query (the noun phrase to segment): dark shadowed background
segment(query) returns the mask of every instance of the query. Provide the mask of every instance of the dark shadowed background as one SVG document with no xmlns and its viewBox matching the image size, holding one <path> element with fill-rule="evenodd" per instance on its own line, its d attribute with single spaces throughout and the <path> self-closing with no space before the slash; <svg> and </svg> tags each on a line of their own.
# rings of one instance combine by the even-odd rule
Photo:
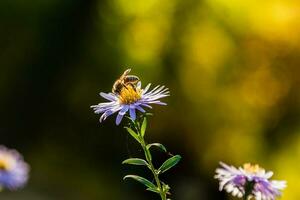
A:
<svg viewBox="0 0 300 200">
<path fill-rule="evenodd" d="M 154 116 L 150 118 L 147 138 L 148 142 L 161 142 L 172 152 L 183 156 L 182 162 L 161 178 L 172 186 L 172 200 L 195 200 L 232 199 L 228 195 L 218 192 L 218 182 L 212 178 L 219 161 L 240 165 L 246 162 L 254 162 L 274 171 L 276 179 L 288 180 L 288 188 L 284 191 L 283 200 L 300 199 L 299 181 L 300 153 L 300 2 L 293 0 L 242 1 L 232 0 L 190 0 L 184 1 L 172 0 L 27 0 L 0 0 L 0 124 L 1 144 L 19 150 L 31 166 L 31 178 L 26 188 L 17 192 L 2 191 L 0 198 L 6 200 L 148 200 L 160 199 L 157 195 L 143 190 L 143 186 L 133 181 L 123 182 L 122 177 L 128 173 L 150 176 L 144 170 L 121 165 L 122 160 L 130 156 L 142 155 L 140 149 L 121 127 L 115 127 L 113 116 L 101 125 L 89 106 L 104 101 L 98 95 L 100 91 L 109 92 L 114 81 L 127 67 L 132 67 L 132 72 L 140 77 L 143 83 L 164 84 L 170 88 L 171 96 L 166 99 L 168 106 L 153 108 Z M 167 157 L 158 151 L 155 155 L 158 165 Z"/>
</svg>

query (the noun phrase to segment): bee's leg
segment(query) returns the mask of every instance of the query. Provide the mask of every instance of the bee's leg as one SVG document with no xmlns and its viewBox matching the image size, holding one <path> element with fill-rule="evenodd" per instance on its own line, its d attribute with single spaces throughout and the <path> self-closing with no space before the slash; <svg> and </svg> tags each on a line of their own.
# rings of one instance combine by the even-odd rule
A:
<svg viewBox="0 0 300 200">
<path fill-rule="evenodd" d="M 127 83 L 133 88 L 136 92 L 136 85 L 135 87 L 134 83 Z"/>
<path fill-rule="evenodd" d="M 124 86 L 128 91 L 128 89 L 125 83 L 122 83 L 123 88 Z"/>
</svg>

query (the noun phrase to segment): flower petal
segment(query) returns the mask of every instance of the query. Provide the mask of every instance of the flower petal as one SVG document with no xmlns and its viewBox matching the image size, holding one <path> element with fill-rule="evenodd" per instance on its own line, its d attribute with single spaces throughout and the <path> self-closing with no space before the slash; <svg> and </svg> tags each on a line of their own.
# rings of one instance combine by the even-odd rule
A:
<svg viewBox="0 0 300 200">
<path fill-rule="evenodd" d="M 142 94 L 145 94 L 149 89 L 151 85 L 151 83 L 149 83 L 143 90 Z"/>
<path fill-rule="evenodd" d="M 115 111 L 109 110 L 105 112 L 101 115 L 101 116 L 99 120 L 100 122 L 100 123 L 104 121 L 106 118 L 116 112 L 113 112 Z"/>
<path fill-rule="evenodd" d="M 142 112 L 144 112 L 142 113 L 146 112 L 141 106 L 137 105 L 135 106 L 136 108 L 137 109 Z"/>
<path fill-rule="evenodd" d="M 129 106 L 128 105 L 124 105 L 124 106 L 119 112 L 116 118 L 116 125 L 119 125 L 120 124 L 122 120 L 124 115 L 125 115 L 129 108 Z"/>
<path fill-rule="evenodd" d="M 130 114 L 130 118 L 133 120 L 137 119 L 136 118 L 136 115 L 135 108 L 130 108 L 129 110 Z"/>
<path fill-rule="evenodd" d="M 118 98 L 112 93 L 105 93 L 101 92 L 100 95 L 101 96 L 106 99 L 110 101 L 114 101 Z"/>
<path fill-rule="evenodd" d="M 151 109 L 152 109 L 152 106 L 151 106 L 146 103 L 143 103 L 139 105 L 147 107 Z"/>
<path fill-rule="evenodd" d="M 124 115 L 122 115 L 118 114 L 116 118 L 116 125 L 119 125 Z"/>
</svg>

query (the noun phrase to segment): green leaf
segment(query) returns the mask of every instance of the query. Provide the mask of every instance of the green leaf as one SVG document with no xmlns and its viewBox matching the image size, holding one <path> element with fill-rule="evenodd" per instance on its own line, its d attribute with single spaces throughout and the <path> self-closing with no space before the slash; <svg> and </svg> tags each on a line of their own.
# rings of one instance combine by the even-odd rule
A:
<svg viewBox="0 0 300 200">
<path fill-rule="evenodd" d="M 149 191 L 154 192 L 159 194 L 161 192 L 157 189 L 159 188 L 152 189 L 154 188 L 148 188 L 145 190 Z"/>
<path fill-rule="evenodd" d="M 149 166 L 148 165 L 148 164 L 145 160 L 138 158 L 130 158 L 125 160 L 121 163 L 124 164 L 139 165 Z"/>
<path fill-rule="evenodd" d="M 153 113 L 146 113 L 143 115 L 148 116 L 153 116 Z"/>
<path fill-rule="evenodd" d="M 134 179 L 135 180 L 141 183 L 146 186 L 146 187 L 151 188 L 151 192 L 153 190 L 157 190 L 157 188 L 153 183 L 146 179 L 142 177 L 135 175 L 127 175 L 122 179 L 124 180 L 128 178 Z"/>
<path fill-rule="evenodd" d="M 131 136 L 135 139 L 140 143 L 141 143 L 140 139 L 138 135 L 137 133 L 136 135 L 136 131 L 135 133 L 131 128 L 127 127 L 125 127 L 125 128 Z"/>
<path fill-rule="evenodd" d="M 176 155 L 172 157 L 165 161 L 158 170 L 161 172 L 159 173 L 163 173 L 168 170 L 174 166 L 180 161 L 181 157 L 180 155 Z"/>
<path fill-rule="evenodd" d="M 142 137 L 144 137 L 147 125 L 147 119 L 148 118 L 144 117 L 141 128 L 141 133 Z"/>
<path fill-rule="evenodd" d="M 133 124 L 135 123 L 134 119 L 133 121 L 132 118 L 129 116 L 125 115 L 125 118 L 129 119 Z"/>
<path fill-rule="evenodd" d="M 148 144 L 147 147 L 149 149 L 153 146 L 155 146 L 159 148 L 165 152 L 167 152 L 167 150 L 164 145 L 163 145 L 159 143 L 151 143 L 153 144 Z"/>
</svg>

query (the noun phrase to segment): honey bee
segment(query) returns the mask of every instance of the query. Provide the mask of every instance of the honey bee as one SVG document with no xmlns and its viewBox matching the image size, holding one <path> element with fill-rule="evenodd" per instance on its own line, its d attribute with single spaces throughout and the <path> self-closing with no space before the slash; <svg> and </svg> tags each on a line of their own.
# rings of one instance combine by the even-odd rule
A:
<svg viewBox="0 0 300 200">
<path fill-rule="evenodd" d="M 128 85 L 131 85 L 134 89 L 136 88 L 136 84 L 139 82 L 139 78 L 137 76 L 133 75 L 129 75 L 131 69 L 126 69 L 123 74 L 117 79 L 113 85 L 112 90 L 113 93 L 116 94 L 120 94 L 121 91 L 123 87 L 127 88 Z"/>
</svg>

